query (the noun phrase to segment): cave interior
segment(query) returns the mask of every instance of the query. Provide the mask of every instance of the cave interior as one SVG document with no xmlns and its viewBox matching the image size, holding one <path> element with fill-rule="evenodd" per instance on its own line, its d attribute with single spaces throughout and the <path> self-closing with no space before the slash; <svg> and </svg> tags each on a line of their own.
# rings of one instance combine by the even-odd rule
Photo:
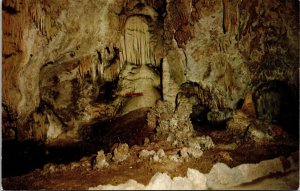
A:
<svg viewBox="0 0 300 191">
<path fill-rule="evenodd" d="M 2 0 L 2 162 L 2 186 L 4 190 L 49 189 L 53 190 L 71 189 L 82 190 L 121 189 L 236 189 L 299 189 L 299 1 L 259 0 L 248 1 L 238 0 L 59 0 Z"/>
</svg>

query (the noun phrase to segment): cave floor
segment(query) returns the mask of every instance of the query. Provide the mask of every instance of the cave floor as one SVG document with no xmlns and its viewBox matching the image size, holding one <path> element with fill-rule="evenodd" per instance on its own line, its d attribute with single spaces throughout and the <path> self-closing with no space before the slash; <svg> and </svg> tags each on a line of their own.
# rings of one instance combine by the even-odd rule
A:
<svg viewBox="0 0 300 191">
<path fill-rule="evenodd" d="M 12 190 L 19 189 L 80 189 L 80 190 L 99 185 L 109 184 L 116 185 L 125 182 L 131 178 L 142 184 L 148 184 L 152 176 L 157 172 L 165 172 L 172 177 L 179 176 L 185 176 L 188 168 L 196 169 L 203 173 L 208 173 L 215 163 L 221 162 L 226 164 L 230 167 L 234 167 L 241 164 L 248 163 L 257 163 L 263 160 L 272 159 L 280 156 L 287 157 L 292 155 L 297 158 L 299 154 L 299 149 L 298 145 L 285 144 L 281 143 L 271 143 L 262 145 L 258 145 L 238 139 L 229 134 L 223 129 L 213 129 L 207 126 L 202 126 L 193 125 L 200 135 L 209 135 L 215 143 L 215 148 L 204 151 L 203 155 L 199 159 L 192 158 L 184 162 L 167 161 L 155 162 L 149 159 L 140 159 L 138 154 L 142 149 L 153 150 L 157 150 L 161 148 L 168 154 L 177 153 L 181 149 L 173 147 L 165 141 L 153 141 L 147 144 L 133 145 L 129 148 L 130 156 L 127 160 L 117 163 L 110 163 L 109 167 L 100 170 L 92 169 L 92 167 L 84 165 L 78 161 L 79 165 L 73 165 L 76 167 L 65 170 L 48 173 L 44 173 L 42 169 L 37 169 L 25 174 L 17 176 L 6 177 L 2 179 L 3 188 Z M 254 184 L 248 184 L 240 186 L 235 189 L 247 189 L 258 188 L 264 185 L 268 186 L 274 181 L 289 179 L 293 176 L 294 180 L 283 188 L 297 189 L 299 176 L 298 172 L 292 172 L 285 175 L 270 176 L 266 179 L 258 180 Z M 85 157 L 85 160 L 92 161 L 97 154 L 95 153 Z M 258 187 L 254 187 L 256 183 Z"/>
<path fill-rule="evenodd" d="M 245 163 L 255 163 L 262 160 L 274 158 L 276 156 L 291 154 L 291 150 L 283 147 L 279 148 L 274 146 L 266 147 L 254 148 L 250 145 L 244 145 L 235 150 L 231 151 L 222 149 L 214 149 L 207 151 L 205 151 L 201 159 L 193 160 L 186 162 L 155 162 L 148 160 L 138 161 L 137 152 L 144 147 L 136 146 L 131 149 L 131 157 L 124 162 L 117 164 L 112 164 L 107 168 L 100 170 L 93 170 L 82 166 L 69 170 L 48 174 L 44 174 L 39 169 L 24 175 L 6 178 L 3 179 L 3 188 L 8 189 L 87 189 L 90 187 L 94 187 L 100 184 L 109 184 L 116 185 L 125 182 L 130 179 L 135 179 L 138 183 L 148 184 L 152 176 L 157 172 L 167 172 L 171 177 L 180 176 L 185 176 L 188 168 L 196 169 L 203 173 L 208 173 L 209 171 L 216 162 L 222 162 L 232 167 Z M 166 152 L 176 152 L 176 149 L 163 147 L 164 144 L 156 144 L 154 147 L 162 146 Z M 252 184 L 247 184 L 245 188 L 253 186 Z M 261 179 L 258 183 L 263 184 Z M 226 156 L 230 156 L 232 158 L 227 158 Z M 298 153 L 294 153 L 294 155 L 298 155 Z M 228 155 L 224 153 L 230 153 Z"/>
</svg>

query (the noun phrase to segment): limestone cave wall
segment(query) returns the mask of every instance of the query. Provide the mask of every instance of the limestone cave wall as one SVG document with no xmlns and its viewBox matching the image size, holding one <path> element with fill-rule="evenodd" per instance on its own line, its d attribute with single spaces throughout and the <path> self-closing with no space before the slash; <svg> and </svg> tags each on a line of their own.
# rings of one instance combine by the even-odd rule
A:
<svg viewBox="0 0 300 191">
<path fill-rule="evenodd" d="M 96 121 L 112 118 L 140 108 L 153 106 L 157 100 L 167 100 L 175 107 L 179 93 L 192 98 L 193 114 L 196 118 L 204 114 L 212 121 L 230 116 L 226 112 L 238 109 L 241 101 L 253 100 L 257 117 L 273 120 L 289 120 L 291 116 L 281 114 L 290 112 L 297 116 L 298 87 L 299 37 L 299 1 L 257 0 L 250 1 L 236 0 L 81 0 L 76 1 L 66 0 L 55 1 L 5 0 L 2 3 L 3 42 L 2 53 L 2 131 L 5 138 L 31 139 L 49 141 L 62 137 L 78 138 L 78 128 Z"/>
</svg>

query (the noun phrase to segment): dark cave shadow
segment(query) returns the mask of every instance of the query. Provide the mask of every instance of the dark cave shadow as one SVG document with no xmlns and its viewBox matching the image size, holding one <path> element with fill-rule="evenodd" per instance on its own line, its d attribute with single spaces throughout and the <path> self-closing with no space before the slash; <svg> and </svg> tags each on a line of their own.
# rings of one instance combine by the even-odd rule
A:
<svg viewBox="0 0 300 191">
<path fill-rule="evenodd" d="M 41 142 L 31 141 L 19 142 L 16 140 L 7 140 L 2 142 L 2 178 L 25 174 L 36 169 L 42 169 L 44 165 L 48 163 L 63 164 L 67 164 L 74 161 L 79 161 L 83 157 L 97 152 L 97 146 L 89 143 L 83 142 L 79 142 L 68 145 L 62 147 L 56 146 L 47 146 Z"/>
<path fill-rule="evenodd" d="M 42 169 L 44 165 L 48 163 L 63 164 L 67 164 L 71 162 L 79 161 L 82 157 L 94 155 L 101 149 L 105 151 L 105 153 L 110 152 L 111 147 L 116 143 L 126 143 L 130 146 L 137 144 L 143 144 L 144 138 L 150 136 L 154 133 L 147 128 L 146 114 L 149 109 L 141 109 L 129 113 L 123 116 L 112 119 L 97 122 L 81 129 L 80 132 L 82 140 L 80 141 L 67 144 L 51 146 L 44 144 L 43 142 L 31 141 L 18 142 L 17 140 L 8 140 L 2 141 L 2 177 L 7 177 L 23 175 L 37 169 Z"/>
</svg>

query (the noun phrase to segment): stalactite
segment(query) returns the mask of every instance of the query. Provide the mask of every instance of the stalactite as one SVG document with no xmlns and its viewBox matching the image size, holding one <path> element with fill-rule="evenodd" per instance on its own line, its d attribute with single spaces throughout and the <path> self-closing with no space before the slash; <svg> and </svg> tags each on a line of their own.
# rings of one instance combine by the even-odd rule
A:
<svg viewBox="0 0 300 191">
<path fill-rule="evenodd" d="M 51 23 L 51 19 L 49 15 L 46 19 L 46 33 L 47 39 L 49 39 L 51 35 L 50 36 Z"/>
<path fill-rule="evenodd" d="M 41 29 L 40 29 L 42 33 L 43 36 L 44 34 L 44 18 L 43 20 L 44 17 L 42 13 L 41 20 Z"/>
<path fill-rule="evenodd" d="M 229 21 L 230 23 L 229 18 L 228 4 L 228 0 L 223 0 L 223 27 L 224 33 L 228 33 L 226 32 L 228 31 L 230 26 L 228 25 L 230 24 Z"/>
<path fill-rule="evenodd" d="M 51 21 L 51 17 L 48 15 L 46 13 L 43 8 L 44 4 L 43 4 L 39 2 L 30 3 L 26 1 L 24 1 L 25 8 L 27 15 L 26 13 L 26 17 L 30 17 L 34 23 L 36 27 L 41 33 L 43 35 L 47 37 L 48 40 L 50 37 Z"/>
<path fill-rule="evenodd" d="M 132 17 L 127 20 L 125 27 L 125 31 L 124 38 L 121 38 L 121 44 L 123 51 L 123 61 L 121 62 L 128 62 L 133 63 L 137 65 L 143 65 L 141 64 L 151 63 L 153 60 L 153 55 L 151 54 L 150 41 L 150 34 L 148 30 L 148 25 L 141 19 L 143 18 L 136 17 Z"/>
<path fill-rule="evenodd" d="M 240 24 L 240 16 L 239 5 L 239 1 L 236 5 L 237 18 L 237 22 L 236 31 L 235 32 L 237 36 L 237 39 L 239 42 L 240 38 L 239 30 Z"/>
<path fill-rule="evenodd" d="M 95 82 L 96 80 L 96 72 L 95 65 L 96 64 L 92 63 L 91 68 L 91 73 L 92 81 Z"/>
<path fill-rule="evenodd" d="M 97 69 L 99 77 L 102 81 L 103 78 L 103 71 L 101 69 L 102 64 L 101 61 L 98 65 L 97 63 Z"/>
<path fill-rule="evenodd" d="M 23 32 L 22 30 L 21 30 L 18 31 L 18 36 L 19 40 L 21 40 L 23 35 L 22 36 Z M 20 30 L 21 29 L 21 28 L 22 27 L 20 23 Z M 25 22 L 25 21 L 24 20 L 24 22 Z"/>
<path fill-rule="evenodd" d="M 101 76 L 100 75 L 101 80 L 104 79 L 104 67 L 102 62 L 100 65 L 100 74 Z"/>
<path fill-rule="evenodd" d="M 15 11 L 19 11 L 20 10 L 19 5 L 19 0 L 15 0 L 14 3 L 14 8 L 17 10 Z"/>
<path fill-rule="evenodd" d="M 90 64 L 85 57 L 80 61 L 79 70 L 80 79 L 84 79 L 85 75 L 89 72 L 90 66 Z"/>
</svg>

